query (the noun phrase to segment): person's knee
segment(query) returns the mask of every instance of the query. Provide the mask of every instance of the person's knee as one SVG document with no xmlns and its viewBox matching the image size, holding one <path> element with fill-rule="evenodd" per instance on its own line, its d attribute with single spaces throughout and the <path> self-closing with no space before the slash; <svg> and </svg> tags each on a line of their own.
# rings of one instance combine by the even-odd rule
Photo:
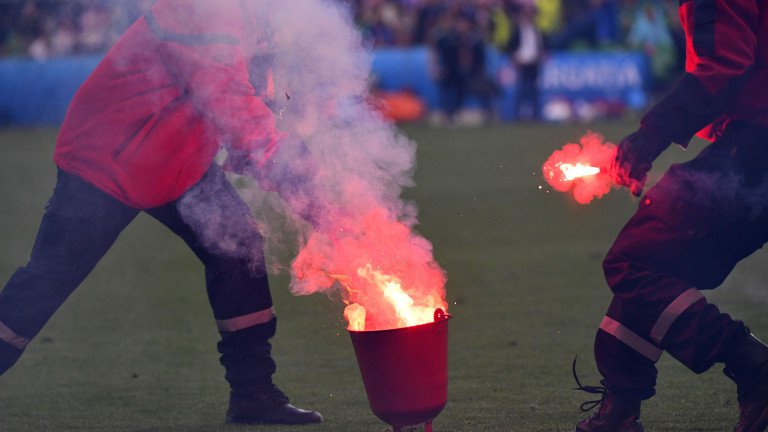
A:
<svg viewBox="0 0 768 432">
<path fill-rule="evenodd" d="M 611 290 L 615 292 L 622 286 L 622 282 L 632 278 L 636 273 L 630 261 L 622 250 L 615 245 L 614 245 L 604 258 L 602 265 L 605 279 Z"/>
</svg>

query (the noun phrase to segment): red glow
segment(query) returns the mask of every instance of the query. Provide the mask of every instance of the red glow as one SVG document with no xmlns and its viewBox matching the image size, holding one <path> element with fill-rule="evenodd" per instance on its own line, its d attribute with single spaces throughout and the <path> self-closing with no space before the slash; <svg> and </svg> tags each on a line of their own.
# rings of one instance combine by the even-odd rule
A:
<svg viewBox="0 0 768 432">
<path fill-rule="evenodd" d="M 447 310 L 444 287 L 445 283 L 444 272 L 433 259 L 429 242 L 414 232 L 404 223 L 391 219 L 385 209 L 377 209 L 366 213 L 361 217 L 340 217 L 334 221 L 335 229 L 333 236 L 318 231 L 313 234 L 292 264 L 293 283 L 301 291 L 311 291 L 326 290 L 335 284 L 341 288 L 342 299 L 347 306 L 343 314 L 349 323 L 349 330 L 376 330 L 406 327 L 433 322 L 435 309 L 440 308 Z"/>
<path fill-rule="evenodd" d="M 615 183 L 613 177 L 610 173 L 610 168 L 616 154 L 616 146 L 609 142 L 605 142 L 603 137 L 599 134 L 590 132 L 582 136 L 578 144 L 571 143 L 567 144 L 560 150 L 555 151 L 543 165 L 542 170 L 545 179 L 556 191 L 567 192 L 572 189 L 575 200 L 581 204 L 587 204 L 595 198 L 599 198 L 608 193 Z"/>
</svg>

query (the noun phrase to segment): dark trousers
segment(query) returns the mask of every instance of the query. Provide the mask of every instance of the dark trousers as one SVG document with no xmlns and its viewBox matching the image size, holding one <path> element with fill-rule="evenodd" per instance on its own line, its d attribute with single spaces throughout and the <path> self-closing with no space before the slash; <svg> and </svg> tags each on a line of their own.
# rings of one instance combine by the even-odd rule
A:
<svg viewBox="0 0 768 432">
<path fill-rule="evenodd" d="M 538 79 L 539 75 L 540 65 L 536 63 L 528 65 L 519 65 L 517 69 L 518 75 L 517 91 L 515 95 L 513 110 L 513 115 L 516 120 L 524 120 L 523 113 L 523 109 L 527 104 L 530 112 L 527 118 L 531 120 L 539 120 L 540 118 Z"/>
<path fill-rule="evenodd" d="M 0 321 L 6 330 L 20 339 L 32 340 L 54 313 L 92 270 L 139 211 L 120 202 L 78 177 L 59 171 L 53 195 L 47 205 L 28 264 L 14 273 L 0 294 Z M 260 311 L 271 310 L 272 304 L 263 256 L 263 242 L 250 217 L 250 210 L 232 187 L 219 167 L 215 163 L 199 182 L 175 202 L 145 211 L 183 239 L 204 265 L 208 296 L 216 322 L 225 322 Z M 250 367 L 259 369 L 262 376 L 274 373 L 274 364 L 269 356 L 268 338 L 274 335 L 275 318 L 243 331 L 222 331 L 222 341 L 219 345 L 225 367 L 239 358 L 262 358 L 261 363 L 252 361 Z"/>
<path fill-rule="evenodd" d="M 468 80 L 465 76 L 459 75 L 442 78 L 439 83 L 440 95 L 440 105 L 450 120 L 452 120 L 456 114 L 462 107 L 465 101 L 467 93 L 467 84 Z"/>
<path fill-rule="evenodd" d="M 733 122 L 721 137 L 689 162 L 672 166 L 659 182 L 641 200 L 638 210 L 621 231 L 604 261 L 605 276 L 614 296 L 596 337 L 595 354 L 605 387 L 616 394 L 643 399 L 653 396 L 657 371 L 654 364 L 663 349 L 696 373 L 704 372 L 717 362 L 723 362 L 731 344 L 745 333 L 743 324 L 722 313 L 699 294 L 698 290 L 714 289 L 722 283 L 738 262 L 763 246 L 768 240 L 768 184 L 765 167 L 768 163 L 768 129 L 745 122 Z"/>
</svg>

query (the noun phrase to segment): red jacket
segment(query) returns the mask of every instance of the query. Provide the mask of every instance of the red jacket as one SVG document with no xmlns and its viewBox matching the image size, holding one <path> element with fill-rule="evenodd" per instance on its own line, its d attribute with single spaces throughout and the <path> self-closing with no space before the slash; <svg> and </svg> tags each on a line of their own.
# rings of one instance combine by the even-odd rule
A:
<svg viewBox="0 0 768 432">
<path fill-rule="evenodd" d="M 180 0 L 158 0 L 147 16 L 141 18 L 118 40 L 76 94 L 68 110 L 57 141 L 54 160 L 62 170 L 81 177 L 128 205 L 138 208 L 151 208 L 173 201 L 199 180 L 209 167 L 221 145 L 237 151 L 262 151 L 266 157 L 274 150 L 277 135 L 273 115 L 249 82 L 248 61 L 258 53 L 259 24 L 253 21 L 253 2 L 234 0 L 191 2 Z"/>
<path fill-rule="evenodd" d="M 655 106 L 643 120 L 643 124 L 679 143 L 684 144 L 697 132 L 705 127 L 704 135 L 713 127 L 717 129 L 731 119 L 742 119 L 768 127 L 768 3 L 764 0 L 680 0 L 679 12 L 686 38 L 686 73 L 681 81 L 665 99 Z"/>
</svg>

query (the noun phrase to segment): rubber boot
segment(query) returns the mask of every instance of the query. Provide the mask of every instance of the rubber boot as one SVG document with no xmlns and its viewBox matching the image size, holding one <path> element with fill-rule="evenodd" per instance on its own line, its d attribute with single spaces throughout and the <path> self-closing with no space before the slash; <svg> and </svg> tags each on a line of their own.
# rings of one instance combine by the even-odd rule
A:
<svg viewBox="0 0 768 432">
<path fill-rule="evenodd" d="M 244 424 L 301 424 L 322 422 L 322 416 L 316 412 L 297 408 L 290 404 L 287 396 L 272 383 L 272 375 L 275 371 L 275 363 L 271 355 L 271 346 L 268 340 L 275 334 L 276 320 L 274 319 L 269 322 L 233 332 L 221 332 L 222 339 L 217 346 L 221 355 L 220 361 L 227 371 L 225 376 L 231 387 L 230 399 L 226 419 L 227 423 Z"/>
<path fill-rule="evenodd" d="M 734 430 L 736 432 L 762 432 L 768 429 L 768 347 L 747 330 L 747 334 L 734 344 L 727 354 L 724 371 L 725 375 L 733 380 L 737 385 L 737 390 L 740 413 L 740 418 Z"/>
</svg>

